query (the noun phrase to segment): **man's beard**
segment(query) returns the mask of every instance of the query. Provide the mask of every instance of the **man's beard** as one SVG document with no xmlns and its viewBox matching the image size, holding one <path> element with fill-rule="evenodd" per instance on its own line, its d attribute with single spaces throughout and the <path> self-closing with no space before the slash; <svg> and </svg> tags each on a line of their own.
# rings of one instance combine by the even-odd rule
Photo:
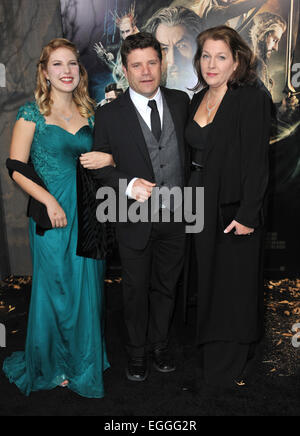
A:
<svg viewBox="0 0 300 436">
<path fill-rule="evenodd" d="M 197 79 L 192 67 L 187 67 L 179 69 L 173 66 L 169 66 L 165 72 L 163 72 L 162 79 L 162 85 L 172 89 L 176 89 L 186 91 L 190 88 L 193 88 L 197 83 Z"/>
</svg>

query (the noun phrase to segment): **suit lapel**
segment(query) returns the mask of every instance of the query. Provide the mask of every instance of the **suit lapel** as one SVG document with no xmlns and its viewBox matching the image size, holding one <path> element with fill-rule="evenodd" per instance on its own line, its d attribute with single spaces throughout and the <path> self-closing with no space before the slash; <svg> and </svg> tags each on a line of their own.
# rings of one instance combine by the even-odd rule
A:
<svg viewBox="0 0 300 436">
<path fill-rule="evenodd" d="M 120 100 L 121 118 L 127 127 L 131 126 L 127 133 L 131 136 L 133 143 L 135 143 L 137 147 L 142 154 L 154 177 L 154 173 L 149 153 L 136 111 L 135 107 L 130 97 L 129 89 Z M 171 114 L 175 128 L 178 144 L 181 163 L 183 168 L 185 164 L 185 153 L 184 130 L 185 129 L 184 122 L 185 122 L 181 108 L 175 95 L 169 90 L 162 87 L 161 90 L 165 99 Z"/>
<path fill-rule="evenodd" d="M 142 154 L 152 173 L 154 177 L 153 169 L 149 153 L 138 117 L 136 111 L 135 107 L 130 97 L 129 90 L 127 90 L 122 99 L 121 106 L 121 115 L 123 122 L 128 128 L 128 134 L 132 139 L 133 143 L 135 143 L 137 147 Z"/>
</svg>

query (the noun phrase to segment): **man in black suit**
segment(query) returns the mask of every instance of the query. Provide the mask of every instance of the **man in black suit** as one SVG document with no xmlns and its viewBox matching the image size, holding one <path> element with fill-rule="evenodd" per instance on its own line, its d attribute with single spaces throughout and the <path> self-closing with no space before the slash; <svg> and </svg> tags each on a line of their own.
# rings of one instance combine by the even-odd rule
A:
<svg viewBox="0 0 300 436">
<path fill-rule="evenodd" d="M 128 37 L 123 43 L 121 51 L 124 72 L 130 87 L 126 93 L 110 104 L 97 109 L 95 119 L 94 151 L 100 151 L 112 154 L 116 166 L 108 166 L 92 172 L 101 185 L 114 187 L 122 196 L 126 193 L 120 191 L 120 181 L 126 181 L 125 188 L 129 203 L 150 201 L 154 187 L 184 187 L 187 175 L 186 154 L 184 138 L 184 130 L 188 114 L 189 98 L 184 92 L 160 88 L 162 69 L 162 55 L 159 43 L 151 34 L 140 33 Z M 123 288 L 125 321 L 129 339 L 127 348 L 129 355 L 127 378 L 133 381 L 144 381 L 148 374 L 147 347 L 149 344 L 154 366 L 158 371 L 167 373 L 176 369 L 168 350 L 168 336 L 174 309 L 177 283 L 183 266 L 185 243 L 185 227 L 183 222 L 175 222 L 171 203 L 169 203 L 170 218 L 169 222 L 163 222 L 165 207 L 163 198 L 160 203 L 159 222 L 117 222 L 116 229 L 123 272 Z"/>
</svg>

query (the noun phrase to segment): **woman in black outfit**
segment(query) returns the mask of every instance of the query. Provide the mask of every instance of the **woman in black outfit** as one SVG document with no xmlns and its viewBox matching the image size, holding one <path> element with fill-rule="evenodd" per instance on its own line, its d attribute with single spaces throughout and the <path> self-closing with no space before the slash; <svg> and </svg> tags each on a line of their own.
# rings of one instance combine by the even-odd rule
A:
<svg viewBox="0 0 300 436">
<path fill-rule="evenodd" d="M 248 365 L 263 334 L 263 305 L 262 252 L 264 215 L 263 210 L 268 181 L 268 149 L 271 120 L 271 97 L 256 76 L 256 62 L 253 53 L 237 32 L 225 25 L 202 32 L 197 39 L 198 47 L 194 62 L 199 81 L 195 90 L 203 89 L 193 97 L 191 108 L 191 117 L 185 134 L 190 147 L 192 159 L 190 186 L 205 186 L 204 231 L 193 236 L 198 274 L 198 342 L 201 346 L 204 377 L 207 383 L 226 387 L 244 384 L 242 380 L 247 372 Z"/>
</svg>

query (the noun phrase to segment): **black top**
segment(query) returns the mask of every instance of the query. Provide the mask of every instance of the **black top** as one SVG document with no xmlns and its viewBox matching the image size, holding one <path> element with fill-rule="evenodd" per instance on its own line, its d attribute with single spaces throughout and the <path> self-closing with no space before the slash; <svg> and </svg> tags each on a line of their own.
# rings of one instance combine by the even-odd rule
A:
<svg viewBox="0 0 300 436">
<path fill-rule="evenodd" d="M 186 138 L 187 142 L 191 148 L 192 162 L 197 164 L 203 167 L 203 152 L 207 146 L 208 136 L 210 130 L 211 124 L 201 127 L 195 120 L 191 120 L 188 124 L 185 133 Z"/>
</svg>

